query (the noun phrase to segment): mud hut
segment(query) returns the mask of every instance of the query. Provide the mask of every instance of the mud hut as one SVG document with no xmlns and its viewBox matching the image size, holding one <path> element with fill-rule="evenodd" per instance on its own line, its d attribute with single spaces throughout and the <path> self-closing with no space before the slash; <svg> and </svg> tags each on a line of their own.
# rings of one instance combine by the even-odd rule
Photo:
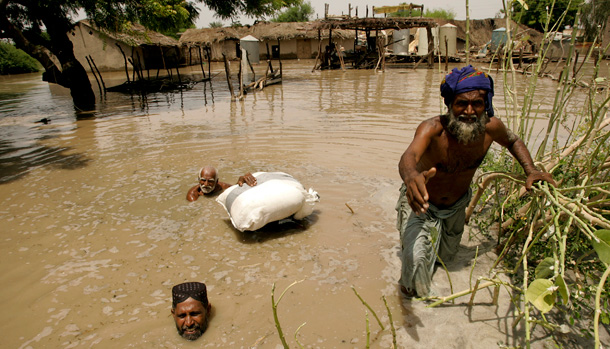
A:
<svg viewBox="0 0 610 349">
<path fill-rule="evenodd" d="M 231 27 L 221 28 L 190 29 L 184 32 L 180 39 L 184 54 L 190 64 L 198 63 L 198 54 L 194 53 L 197 47 L 210 47 L 211 60 L 218 61 L 223 60 L 222 53 L 226 55 L 228 59 L 236 59 L 238 55 L 240 38 L 250 35 L 259 39 L 259 45 L 260 59 L 304 59 L 315 58 L 318 51 L 320 35 L 322 39 L 328 41 L 328 31 L 323 31 L 319 33 L 317 29 L 313 28 L 310 22 L 286 23 L 259 22 L 254 25 L 235 28 Z M 333 30 L 333 40 L 349 49 L 353 49 L 355 38 L 354 33 L 346 30 Z"/>
<path fill-rule="evenodd" d="M 104 29 L 99 29 L 87 20 L 80 20 L 69 34 L 74 47 L 75 56 L 89 72 L 91 69 L 86 57 L 92 58 L 99 71 L 121 70 L 125 68 L 126 60 L 130 59 L 133 64 L 138 64 L 143 69 L 159 69 L 167 66 L 175 66 L 180 59 L 179 41 L 154 31 L 149 30 L 138 24 L 132 24 L 128 31 L 121 33 L 113 33 Z M 132 63 L 127 63 L 128 67 L 132 67 Z"/>
</svg>

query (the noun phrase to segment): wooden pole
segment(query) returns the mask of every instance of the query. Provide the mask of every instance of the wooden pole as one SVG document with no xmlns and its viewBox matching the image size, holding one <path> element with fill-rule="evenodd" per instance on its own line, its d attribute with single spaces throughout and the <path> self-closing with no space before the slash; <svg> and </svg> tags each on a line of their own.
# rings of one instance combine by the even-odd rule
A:
<svg viewBox="0 0 610 349">
<path fill-rule="evenodd" d="M 228 60 L 225 54 L 223 52 L 222 54 L 224 62 L 225 69 L 227 81 L 231 96 L 231 100 L 234 101 L 235 99 L 233 87 L 230 80 L 230 69 Z"/>
<path fill-rule="evenodd" d="M 445 37 L 445 50 L 446 48 L 445 57 L 445 71 L 448 71 L 449 53 L 448 55 L 448 39 L 449 38 Z"/>
<path fill-rule="evenodd" d="M 114 44 L 119 48 L 119 49 L 122 54 L 122 55 L 124 59 L 124 64 L 127 81 L 128 83 L 130 82 L 129 73 L 128 75 L 127 61 L 126 56 L 121 46 L 117 43 Z"/>
<path fill-rule="evenodd" d="M 90 60 L 89 56 L 85 56 L 86 59 L 88 64 L 89 64 L 90 68 L 91 71 L 94 76 L 98 86 L 100 92 L 100 96 L 102 96 L 103 93 L 101 85 L 90 61 Z"/>
<path fill-rule="evenodd" d="M 434 42 L 431 28 L 427 26 L 426 31 L 427 29 L 428 43 L 428 59 L 427 64 L 428 62 L 428 68 L 432 68 L 433 67 L 434 57 L 434 50 L 435 50 L 434 46 Z"/>
<path fill-rule="evenodd" d="M 240 99 L 241 100 L 244 96 L 243 74 L 242 66 L 243 64 L 244 55 L 243 53 L 244 51 L 242 48 L 242 54 L 240 55 L 239 62 L 238 78 L 239 86 L 239 94 L 238 99 Z"/>
<path fill-rule="evenodd" d="M 93 59 L 91 56 L 89 56 L 94 67 L 96 71 L 99 76 L 100 79 L 105 93 L 106 87 L 102 76 Z"/>
<path fill-rule="evenodd" d="M 211 47 L 207 46 L 206 47 L 206 54 L 208 62 L 208 75 L 210 78 L 210 79 L 212 78 L 211 73 Z"/>
<path fill-rule="evenodd" d="M 279 69 L 280 73 L 279 74 L 279 78 L 281 79 L 283 75 L 282 70 L 281 53 L 280 40 L 278 37 L 278 53 Z"/>
<path fill-rule="evenodd" d="M 318 30 L 318 41 L 319 39 L 318 51 L 314 65 L 313 69 L 312 67 L 312 72 L 317 68 L 321 53 L 322 46 L 321 35 L 320 30 Z"/>
<path fill-rule="evenodd" d="M 198 46 L 198 55 L 199 53 L 200 66 L 202 70 L 203 78 L 204 79 L 206 78 L 206 74 L 203 65 L 203 58 L 202 53 L 201 46 Z"/>
<path fill-rule="evenodd" d="M 470 48 L 469 45 L 470 25 L 469 8 L 469 0 L 466 0 L 466 50 L 466 65 L 469 65 Z"/>
</svg>

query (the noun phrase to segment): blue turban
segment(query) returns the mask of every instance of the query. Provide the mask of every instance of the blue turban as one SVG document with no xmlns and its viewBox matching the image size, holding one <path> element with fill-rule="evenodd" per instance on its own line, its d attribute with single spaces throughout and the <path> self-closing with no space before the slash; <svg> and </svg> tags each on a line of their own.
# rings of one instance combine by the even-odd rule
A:
<svg viewBox="0 0 610 349">
<path fill-rule="evenodd" d="M 486 112 L 490 118 L 494 115 L 492 100 L 494 94 L 493 79 L 487 74 L 481 71 L 476 70 L 471 64 L 460 69 L 455 68 L 447 75 L 445 77 L 441 84 L 441 95 L 444 99 L 445 104 L 449 107 L 453 101 L 455 96 L 461 93 L 477 90 L 483 90 L 487 91 L 486 103 Z"/>
</svg>

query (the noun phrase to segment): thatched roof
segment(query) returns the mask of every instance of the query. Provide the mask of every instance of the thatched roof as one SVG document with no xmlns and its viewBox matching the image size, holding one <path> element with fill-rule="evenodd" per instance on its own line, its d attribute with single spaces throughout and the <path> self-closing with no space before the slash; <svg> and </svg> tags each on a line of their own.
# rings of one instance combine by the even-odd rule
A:
<svg viewBox="0 0 610 349">
<path fill-rule="evenodd" d="M 149 30 L 139 24 L 131 24 L 131 26 L 126 32 L 112 32 L 106 29 L 98 28 L 92 23 L 87 20 L 81 20 L 80 23 L 86 26 L 104 34 L 113 39 L 128 45 L 131 46 L 150 45 L 173 46 L 178 46 L 180 42 L 155 31 Z"/>
<path fill-rule="evenodd" d="M 228 40 L 238 40 L 248 35 L 251 35 L 262 41 L 269 41 L 293 39 L 318 39 L 318 30 L 313 27 L 310 22 L 273 23 L 271 22 L 260 22 L 252 26 L 215 28 L 193 29 L 187 29 L 181 36 L 180 43 L 189 45 L 196 44 L 210 44 Z M 355 35 L 354 31 L 348 30 L 333 30 L 332 33 L 334 39 L 354 39 Z M 320 34 L 322 38 L 328 37 L 328 30 L 322 30 Z"/>
</svg>

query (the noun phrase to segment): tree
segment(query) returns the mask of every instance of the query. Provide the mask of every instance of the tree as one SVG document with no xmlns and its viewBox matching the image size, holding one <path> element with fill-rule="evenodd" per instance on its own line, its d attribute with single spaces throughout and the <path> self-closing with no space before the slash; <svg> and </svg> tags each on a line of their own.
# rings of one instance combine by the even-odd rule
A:
<svg viewBox="0 0 610 349">
<path fill-rule="evenodd" d="M 512 6 L 513 20 L 519 23 L 526 25 L 539 31 L 543 31 L 548 18 L 550 15 L 549 28 L 559 32 L 563 27 L 559 28 L 555 26 L 562 16 L 565 11 L 566 15 L 562 23 L 563 26 L 568 25 L 573 25 L 578 8 L 583 4 L 584 0 L 529 0 L 527 3 L 528 10 L 523 6 L 520 1 L 514 1 Z"/>
<path fill-rule="evenodd" d="M 67 34 L 75 25 L 73 18 L 82 10 L 93 23 L 99 27 L 115 32 L 119 32 L 129 27 L 131 22 L 137 22 L 150 29 L 161 31 L 174 31 L 191 26 L 199 14 L 192 1 L 180 0 L 114 0 L 110 1 L 88 0 L 0 0 L 0 37 L 13 39 L 15 45 L 39 61 L 45 69 L 43 80 L 56 83 L 69 88 L 75 107 L 81 110 L 92 110 L 95 106 L 95 96 L 86 71 L 75 57 L 72 43 Z M 195 0 L 203 3 L 223 18 L 233 18 L 242 13 L 251 16 L 271 15 L 281 8 L 295 4 L 301 0 Z"/>
<path fill-rule="evenodd" d="M 433 18 L 450 20 L 455 19 L 456 15 L 455 11 L 451 10 L 441 9 L 436 8 L 432 9 L 426 9 L 424 12 L 423 17 L 429 18 Z M 406 11 L 408 10 L 389 13 L 388 16 L 391 17 L 418 17 L 422 16 L 420 9 L 412 9 L 414 10 Z M 406 3 L 402 3 L 399 5 L 409 5 Z"/>
<path fill-rule="evenodd" d="M 581 21 L 585 34 L 585 40 L 591 42 L 595 37 L 601 33 L 603 33 L 608 22 L 608 18 L 610 17 L 610 0 L 592 0 L 583 5 Z"/>
<path fill-rule="evenodd" d="M 295 6 L 290 7 L 277 15 L 270 20 L 273 22 L 306 22 L 310 21 L 311 17 L 314 13 L 314 9 L 309 1 L 306 1 L 302 3 Z"/>
<path fill-rule="evenodd" d="M 40 64 L 34 59 L 28 55 L 23 51 L 16 48 L 10 44 L 0 42 L 0 75 L 11 74 L 16 74 L 36 72 L 40 70 Z"/>
<path fill-rule="evenodd" d="M 219 28 L 223 27 L 223 23 L 219 21 L 213 21 L 215 22 L 210 22 L 209 25 L 210 28 Z"/>
</svg>

